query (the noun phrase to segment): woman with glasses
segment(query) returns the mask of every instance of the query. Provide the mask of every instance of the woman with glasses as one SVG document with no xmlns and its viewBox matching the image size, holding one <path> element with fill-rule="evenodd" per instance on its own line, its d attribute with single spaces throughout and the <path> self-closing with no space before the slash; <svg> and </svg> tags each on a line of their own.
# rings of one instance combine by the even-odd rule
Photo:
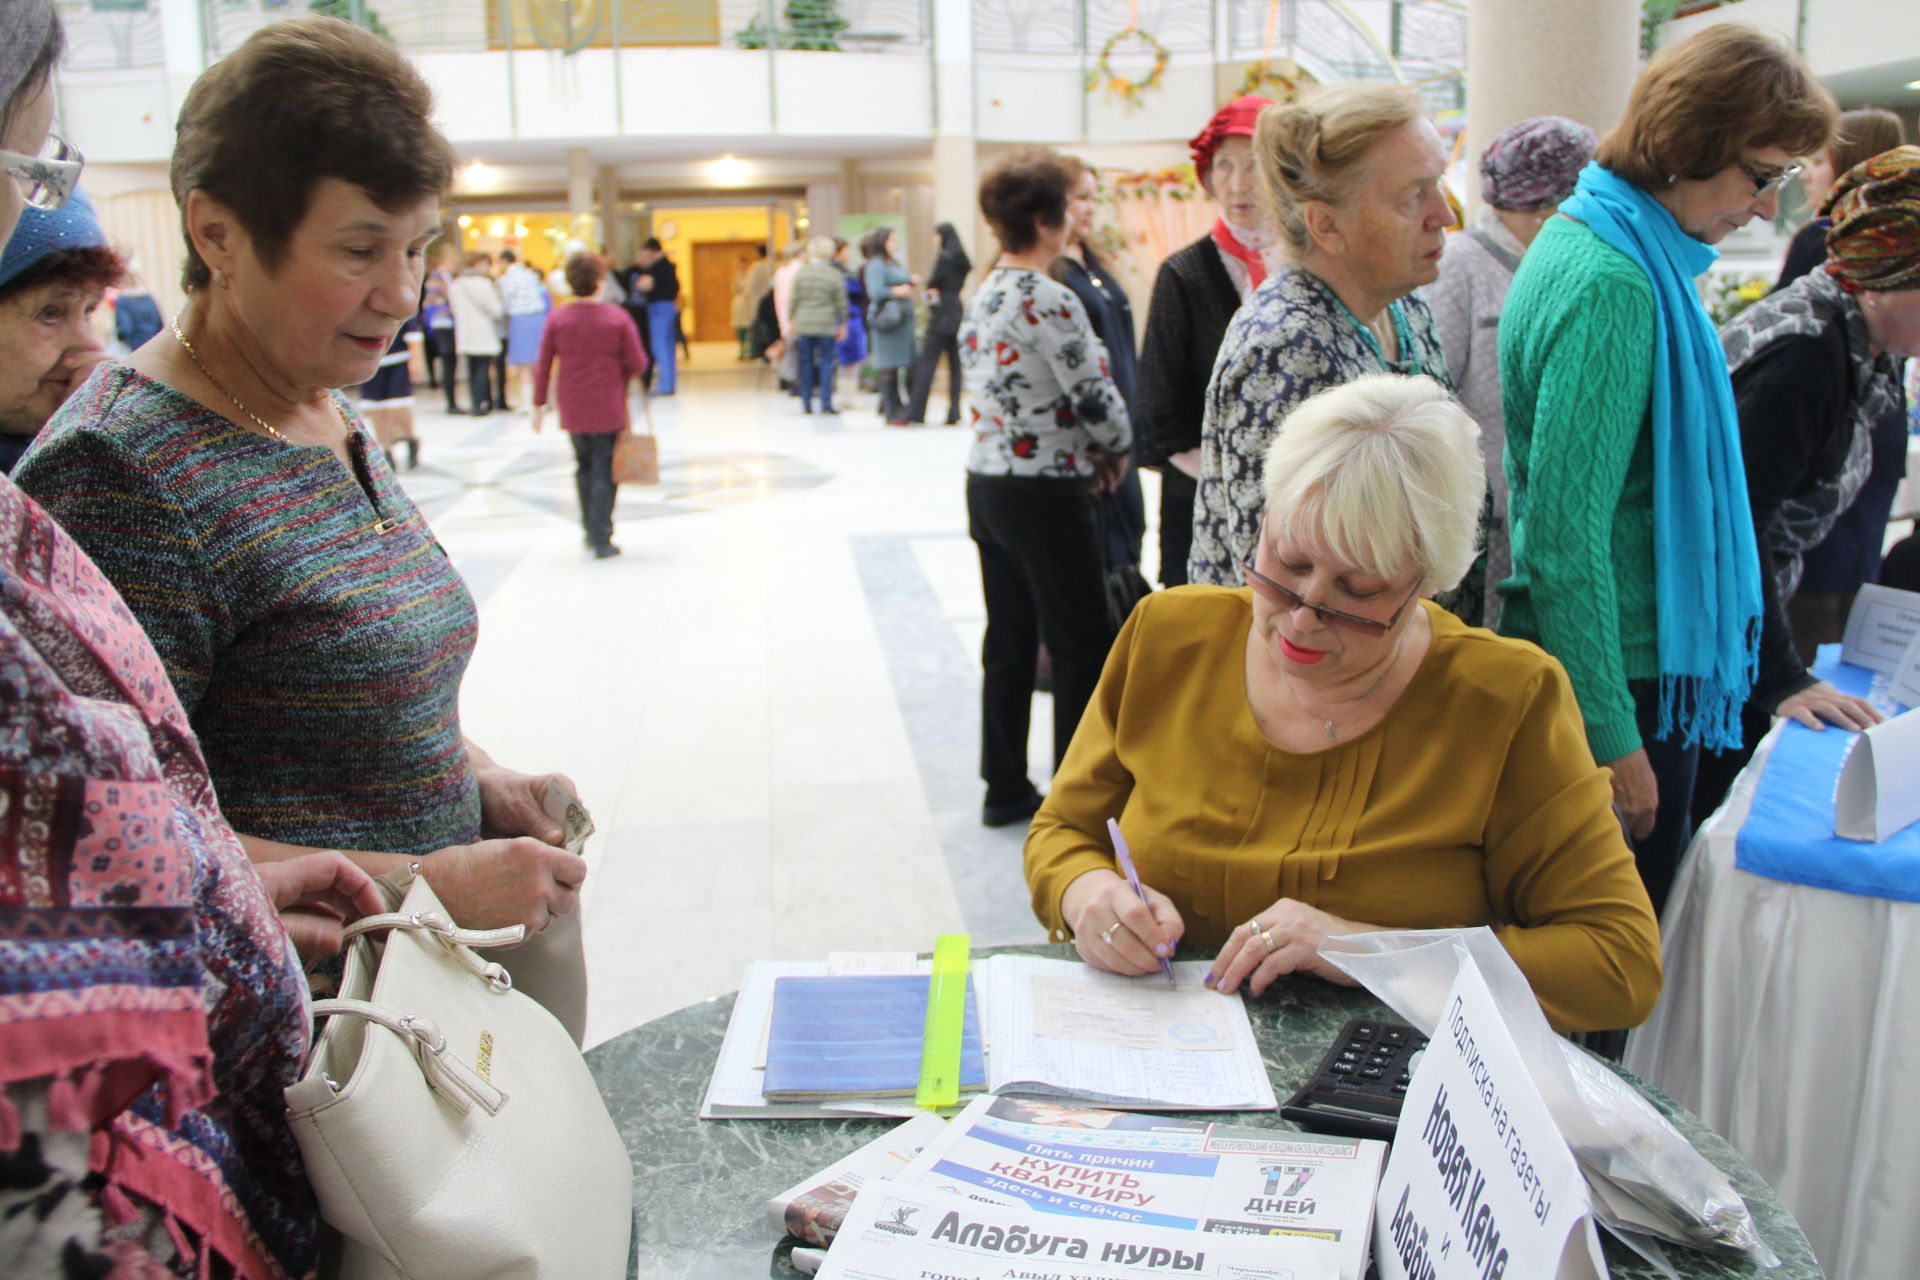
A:
<svg viewBox="0 0 1920 1280">
<path fill-rule="evenodd" d="M 1122 975 L 1150 974 L 1180 946 L 1215 955 L 1208 985 L 1258 995 L 1293 972 L 1346 982 L 1316 951 L 1327 936 L 1380 929 L 1492 926 L 1529 980 L 1551 1022 L 1563 1031 L 1631 1027 L 1650 1012 L 1661 984 L 1657 925 L 1611 805 L 1607 775 L 1592 762 L 1565 672 L 1537 649 L 1467 626 L 1429 598 L 1457 584 L 1473 563 L 1486 479 L 1476 426 L 1434 379 L 1372 374 L 1312 397 L 1291 414 L 1265 453 L 1264 517 L 1240 566 L 1247 588 L 1195 587 L 1148 596 L 1123 628 L 1025 848 L 1034 909 L 1055 940 L 1071 939 L 1087 964 Z M 1149 892 L 1143 904 L 1117 870 L 1105 824 L 1116 818 Z"/>
<path fill-rule="evenodd" d="M 1882 718 L 1869 703 L 1814 677 L 1800 655 L 1796 624 L 1787 607 L 1803 581 L 1803 557 L 1865 499 L 1882 422 L 1908 416 L 1902 378 L 1904 361 L 1920 356 L 1920 147 L 1899 146 L 1867 159 L 1839 177 L 1826 206 L 1831 222 L 1823 265 L 1739 314 L 1719 332 L 1732 377 L 1754 528 L 1761 549 L 1763 613 L 1759 668 L 1737 748 L 1702 758 L 1693 811 L 1698 820 L 1711 814 L 1776 717 L 1791 717 L 1812 728 L 1864 729 Z M 1886 525 L 1885 506 L 1869 529 L 1876 564 Z"/>
<path fill-rule="evenodd" d="M 1799 170 L 1795 157 L 1828 147 L 1838 113 L 1833 101 L 1790 47 L 1752 28 L 1730 24 L 1709 29 L 1660 52 L 1638 77 L 1624 116 L 1604 138 L 1571 197 L 1541 231 L 1517 271 L 1502 315 L 1499 346 L 1506 423 L 1512 574 L 1502 585 L 1502 632 L 1534 641 L 1565 664 L 1595 758 L 1608 766 L 1650 896 L 1659 909 L 1691 833 L 1690 805 L 1700 749 L 1736 746 L 1757 660 L 1762 611 L 1761 571 L 1742 470 L 1739 424 L 1724 356 L 1694 281 L 1718 256 L 1711 246 L 1754 219 L 1775 216 L 1779 187 Z"/>
</svg>

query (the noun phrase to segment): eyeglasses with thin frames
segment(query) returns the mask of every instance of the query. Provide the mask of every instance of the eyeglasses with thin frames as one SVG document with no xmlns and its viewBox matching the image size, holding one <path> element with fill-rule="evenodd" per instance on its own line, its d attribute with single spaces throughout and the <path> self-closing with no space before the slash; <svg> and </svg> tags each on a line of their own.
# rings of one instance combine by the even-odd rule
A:
<svg viewBox="0 0 1920 1280">
<path fill-rule="evenodd" d="M 1249 585 L 1287 609 L 1308 608 L 1324 623 L 1342 623 L 1367 632 L 1383 635 L 1392 629 L 1418 594 L 1420 584 L 1416 584 L 1392 615 L 1385 621 L 1363 617 L 1326 606 L 1310 603 L 1295 591 L 1262 574 L 1250 558 L 1243 566 Z"/>
<path fill-rule="evenodd" d="M 84 166 L 84 157 L 78 149 L 57 135 L 50 134 L 46 145 L 38 156 L 0 148 L 0 170 L 20 183 L 27 205 L 44 210 L 58 210 L 72 196 Z"/>
<path fill-rule="evenodd" d="M 1803 163 L 1795 162 L 1776 172 L 1771 173 L 1759 171 L 1745 160 L 1736 160 L 1736 165 L 1754 185 L 1754 199 L 1758 200 L 1777 191 L 1788 181 L 1802 173 L 1805 167 Z"/>
</svg>

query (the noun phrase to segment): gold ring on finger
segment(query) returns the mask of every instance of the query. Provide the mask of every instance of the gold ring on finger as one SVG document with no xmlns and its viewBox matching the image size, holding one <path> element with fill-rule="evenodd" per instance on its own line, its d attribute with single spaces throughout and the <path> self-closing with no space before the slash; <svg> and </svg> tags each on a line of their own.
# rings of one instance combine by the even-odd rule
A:
<svg viewBox="0 0 1920 1280">
<path fill-rule="evenodd" d="M 1271 954 L 1277 950 L 1277 945 L 1273 939 L 1269 930 L 1263 929 L 1258 935 L 1265 945 L 1268 953 Z"/>
</svg>

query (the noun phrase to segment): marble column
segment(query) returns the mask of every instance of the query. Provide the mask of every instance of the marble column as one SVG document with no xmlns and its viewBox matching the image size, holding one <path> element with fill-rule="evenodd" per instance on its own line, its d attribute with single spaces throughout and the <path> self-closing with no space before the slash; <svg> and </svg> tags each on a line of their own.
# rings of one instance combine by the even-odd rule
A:
<svg viewBox="0 0 1920 1280">
<path fill-rule="evenodd" d="M 568 208 L 573 237 L 588 241 L 597 240 L 599 235 L 586 235 L 586 230 L 594 216 L 594 173 L 590 148 L 584 147 L 569 147 L 566 152 L 568 167 Z"/>
<path fill-rule="evenodd" d="M 1621 114 L 1639 68 L 1638 52 L 1641 6 L 1634 0 L 1472 0 L 1468 34 L 1467 155 L 1469 203 L 1478 205 L 1477 161 L 1481 150 L 1503 130 L 1535 115 L 1557 114 L 1586 124 L 1602 136 Z"/>
<path fill-rule="evenodd" d="M 974 132 L 974 89 L 972 5 L 961 0 L 938 0 L 932 7 L 935 135 L 932 156 L 933 178 L 930 220 L 911 216 L 918 211 L 910 208 L 909 231 L 915 249 L 926 242 L 935 222 L 951 222 L 971 250 L 986 233 L 976 208 L 979 172 Z M 915 251 L 910 253 L 915 262 L 930 255 Z"/>
</svg>

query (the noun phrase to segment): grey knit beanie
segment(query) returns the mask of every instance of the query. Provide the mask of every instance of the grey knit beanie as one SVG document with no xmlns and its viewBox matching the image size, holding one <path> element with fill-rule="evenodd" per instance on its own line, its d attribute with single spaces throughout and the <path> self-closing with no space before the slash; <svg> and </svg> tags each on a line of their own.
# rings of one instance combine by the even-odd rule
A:
<svg viewBox="0 0 1920 1280">
<path fill-rule="evenodd" d="M 53 0 L 0 0 L 0 114 L 4 114 L 24 85 L 25 79 L 44 48 L 50 31 L 55 28 L 58 19 Z"/>
</svg>

